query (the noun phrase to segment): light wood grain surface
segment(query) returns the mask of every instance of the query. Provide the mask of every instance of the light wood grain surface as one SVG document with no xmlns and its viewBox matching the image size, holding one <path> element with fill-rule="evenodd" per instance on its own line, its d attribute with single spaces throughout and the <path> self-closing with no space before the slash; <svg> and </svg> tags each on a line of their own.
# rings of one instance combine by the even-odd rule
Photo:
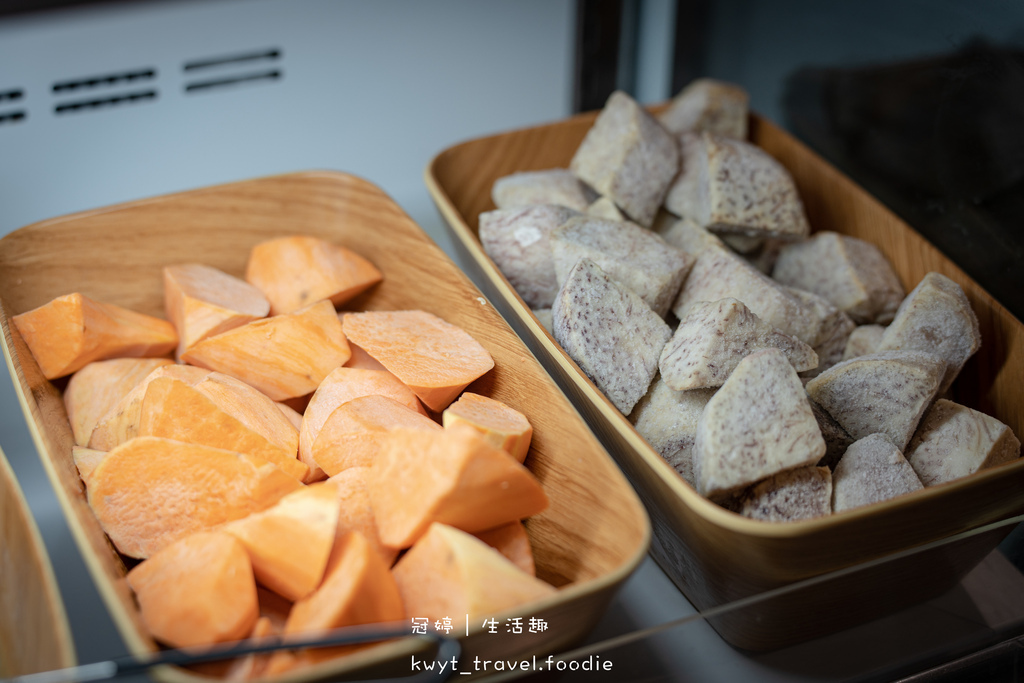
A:
<svg viewBox="0 0 1024 683">
<path fill-rule="evenodd" d="M 527 522 L 540 577 L 560 588 L 558 595 L 510 616 L 545 618 L 548 632 L 489 639 L 475 623 L 462 655 L 507 656 L 556 651 L 584 638 L 618 588 L 645 556 L 650 536 L 649 522 L 636 495 L 580 417 L 525 346 L 465 276 L 381 190 L 361 179 L 341 173 L 311 172 L 255 180 L 143 201 L 43 222 L 12 233 L 0 241 L 0 323 L 31 433 L 99 588 L 132 652 L 146 652 L 155 647 L 142 628 L 124 576 L 125 564 L 107 540 L 85 501 L 84 490 L 70 456 L 72 437 L 57 385 L 43 379 L 19 335 L 13 334 L 8 318 L 70 291 L 163 317 L 161 268 L 166 265 L 197 260 L 241 277 L 251 247 L 261 240 L 293 233 L 319 236 L 361 253 L 384 273 L 384 282 L 345 305 L 346 310 L 423 309 L 465 329 L 492 354 L 497 367 L 467 389 L 502 400 L 526 414 L 534 426 L 534 440 L 526 463 L 542 483 L 552 505 Z M 404 662 L 422 643 L 387 644 L 299 675 L 357 676 L 382 663 Z"/>
<path fill-rule="evenodd" d="M 962 532 L 1024 511 L 1024 459 L 880 504 L 817 519 L 779 525 L 745 518 L 707 501 L 685 482 L 639 435 L 547 333 L 481 247 L 477 234 L 479 213 L 495 208 L 489 192 L 495 179 L 514 172 L 566 167 L 597 114 L 589 113 L 554 123 L 469 141 L 443 151 L 426 167 L 425 181 L 473 277 L 550 372 L 618 462 L 643 498 L 653 523 L 652 555 L 685 595 L 701 610 Z M 875 242 L 889 258 L 909 291 L 930 269 L 944 273 L 962 285 L 980 321 L 983 349 L 968 362 L 954 388 L 955 400 L 992 414 L 1021 435 L 1024 422 L 1024 330 L 1020 322 L 923 238 L 855 184 L 781 129 L 754 115 L 750 122 L 751 139 L 785 165 L 794 176 L 813 230 L 832 230 Z M 858 574 L 712 622 L 729 642 L 748 649 L 770 649 L 834 631 L 926 598 L 949 588 L 1009 532 L 1008 528 L 895 563 L 886 568 Z"/>
</svg>

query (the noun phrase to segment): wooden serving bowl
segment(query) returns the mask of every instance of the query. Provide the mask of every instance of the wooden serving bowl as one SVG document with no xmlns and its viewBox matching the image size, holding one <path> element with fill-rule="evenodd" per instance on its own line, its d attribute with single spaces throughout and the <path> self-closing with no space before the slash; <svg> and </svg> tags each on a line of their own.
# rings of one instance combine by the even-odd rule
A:
<svg viewBox="0 0 1024 683">
<path fill-rule="evenodd" d="M 137 655 L 156 651 L 157 645 L 147 636 L 125 577 L 125 564 L 107 539 L 86 501 L 84 488 L 71 457 L 73 438 L 58 386 L 46 380 L 8 318 L 72 291 L 153 315 L 163 316 L 162 268 L 170 264 L 199 261 L 241 278 L 252 245 L 273 237 L 291 234 L 315 235 L 352 249 L 372 261 L 384 274 L 384 281 L 343 308 L 350 310 L 423 309 L 465 329 L 493 355 L 496 368 L 467 388 L 503 401 L 525 413 L 536 430 L 526 464 L 539 479 L 550 499 L 550 508 L 527 521 L 539 577 L 560 588 L 553 597 L 498 617 L 542 618 L 549 625 L 545 632 L 492 636 L 475 623 L 462 639 L 462 660 L 512 658 L 559 651 L 583 639 L 602 614 L 614 593 L 647 553 L 650 535 L 649 523 L 639 499 L 596 438 L 530 352 L 476 288 L 410 218 L 379 188 L 360 178 L 337 172 L 306 172 L 253 180 L 134 202 L 45 221 L 21 229 L 0 240 L 0 321 L 4 348 L 31 434 L 91 573 L 130 650 Z M 359 676 L 388 667 L 408 675 L 410 654 L 424 650 L 423 640 L 410 638 L 385 644 L 287 676 L 289 680 Z M 196 677 L 191 672 L 170 669 L 162 675 L 175 681 Z"/>
<path fill-rule="evenodd" d="M 426 184 L 452 234 L 463 265 L 563 389 L 629 477 L 647 506 L 653 525 L 652 555 L 697 609 L 704 610 L 941 539 L 1024 512 L 1024 459 L 889 501 L 819 519 L 782 524 L 752 520 L 726 510 L 703 498 L 656 453 L 553 340 L 482 248 L 477 234 L 479 213 L 495 208 L 489 192 L 496 179 L 514 172 L 566 167 L 597 114 L 589 113 L 554 123 L 469 141 L 440 152 L 425 169 Z M 929 270 L 945 274 L 963 287 L 980 321 L 983 347 L 967 364 L 955 386 L 955 400 L 999 418 L 1022 437 L 1024 425 L 1024 326 L 933 246 L 853 182 L 781 129 L 755 115 L 750 119 L 750 139 L 780 161 L 793 174 L 813 230 L 830 230 L 864 239 L 878 246 L 893 264 L 908 293 Z M 773 649 L 837 631 L 938 594 L 950 588 L 1013 529 L 1009 526 L 831 580 L 709 620 L 729 643 L 747 650 Z"/>
</svg>

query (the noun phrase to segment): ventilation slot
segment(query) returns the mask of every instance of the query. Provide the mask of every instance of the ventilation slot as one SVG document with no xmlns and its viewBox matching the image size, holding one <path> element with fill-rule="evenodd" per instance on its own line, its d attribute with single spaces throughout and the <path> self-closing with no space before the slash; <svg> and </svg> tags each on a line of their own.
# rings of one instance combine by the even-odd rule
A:
<svg viewBox="0 0 1024 683">
<path fill-rule="evenodd" d="M 146 68 L 110 74 L 86 77 L 77 79 L 55 82 L 52 87 L 53 93 L 57 94 L 74 92 L 80 90 L 128 84 L 134 84 L 140 81 L 151 80 L 156 77 L 156 70 L 152 68 Z"/>
<path fill-rule="evenodd" d="M 22 121 L 26 118 L 26 112 L 19 110 L 20 111 L 6 112 L 0 112 L 0 125 L 16 123 Z"/>
<path fill-rule="evenodd" d="M 277 47 L 227 55 L 195 59 L 184 63 L 183 70 L 187 76 L 199 76 L 201 72 L 219 72 L 216 76 L 211 73 L 202 78 L 185 83 L 185 93 L 207 92 L 235 86 L 278 81 L 283 78 L 283 70 L 272 64 L 266 64 L 266 68 L 258 69 L 258 64 L 282 60 L 282 50 Z"/>
<path fill-rule="evenodd" d="M 199 59 L 184 63 L 184 70 L 187 72 L 221 66 L 250 63 L 261 61 L 273 61 L 281 58 L 281 50 L 276 48 L 263 50 L 225 56 Z"/>
<path fill-rule="evenodd" d="M 62 114 L 110 107 L 125 104 L 133 104 L 156 99 L 158 93 L 154 90 L 147 90 L 121 94 L 109 97 L 67 102 L 55 106 L 54 110 L 55 114 Z"/>
<path fill-rule="evenodd" d="M 19 89 L 13 89 L 5 91 L 0 91 L 0 103 L 12 102 L 21 100 L 24 95 L 23 90 Z"/>
</svg>

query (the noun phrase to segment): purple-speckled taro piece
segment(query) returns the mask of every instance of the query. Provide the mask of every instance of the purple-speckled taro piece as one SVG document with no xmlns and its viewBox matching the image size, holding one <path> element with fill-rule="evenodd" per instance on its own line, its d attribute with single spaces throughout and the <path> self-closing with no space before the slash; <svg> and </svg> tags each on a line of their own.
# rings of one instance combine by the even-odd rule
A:
<svg viewBox="0 0 1024 683">
<path fill-rule="evenodd" d="M 826 516 L 831 513 L 832 481 L 832 472 L 826 467 L 802 467 L 777 474 L 754 486 L 742 497 L 739 513 L 750 518 L 773 522 L 787 522 Z"/>
<path fill-rule="evenodd" d="M 505 176 L 496 180 L 492 188 L 492 200 L 499 209 L 521 207 L 544 204 L 555 204 L 583 212 L 595 197 L 595 193 L 587 187 L 568 169 L 549 169 L 538 171 L 524 171 Z"/>
<path fill-rule="evenodd" d="M 627 416 L 647 391 L 657 371 L 657 360 L 672 330 L 638 295 L 615 282 L 589 259 L 581 259 L 571 271 L 552 308 L 554 338 L 620 412 Z"/>
<path fill-rule="evenodd" d="M 859 356 L 871 354 L 876 352 L 886 328 L 882 325 L 870 324 L 857 326 L 850 334 L 843 352 L 842 361 L 848 360 Z"/>
<path fill-rule="evenodd" d="M 718 135 L 744 140 L 747 136 L 749 97 L 747 93 L 742 87 L 730 83 L 702 77 L 693 81 L 674 97 L 665 111 L 659 116 L 659 120 L 666 129 L 675 134 L 691 131 L 707 131 Z"/>
<path fill-rule="evenodd" d="M 838 512 L 889 499 L 923 488 L 922 483 L 908 461 L 885 434 L 874 434 L 863 438 L 852 444 L 837 464 L 833 473 L 833 511 Z"/>
</svg>

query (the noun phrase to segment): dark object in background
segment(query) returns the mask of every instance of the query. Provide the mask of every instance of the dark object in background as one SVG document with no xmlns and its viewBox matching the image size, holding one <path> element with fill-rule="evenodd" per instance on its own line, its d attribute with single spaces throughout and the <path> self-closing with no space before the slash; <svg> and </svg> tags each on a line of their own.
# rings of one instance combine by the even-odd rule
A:
<svg viewBox="0 0 1024 683">
<path fill-rule="evenodd" d="M 953 55 L 901 64 L 849 69 L 801 69 L 787 80 L 783 104 L 789 128 L 900 215 L 968 273 L 1019 318 L 1024 319 L 1024 61 L 1024 52 L 996 47 L 977 40 Z"/>
</svg>

